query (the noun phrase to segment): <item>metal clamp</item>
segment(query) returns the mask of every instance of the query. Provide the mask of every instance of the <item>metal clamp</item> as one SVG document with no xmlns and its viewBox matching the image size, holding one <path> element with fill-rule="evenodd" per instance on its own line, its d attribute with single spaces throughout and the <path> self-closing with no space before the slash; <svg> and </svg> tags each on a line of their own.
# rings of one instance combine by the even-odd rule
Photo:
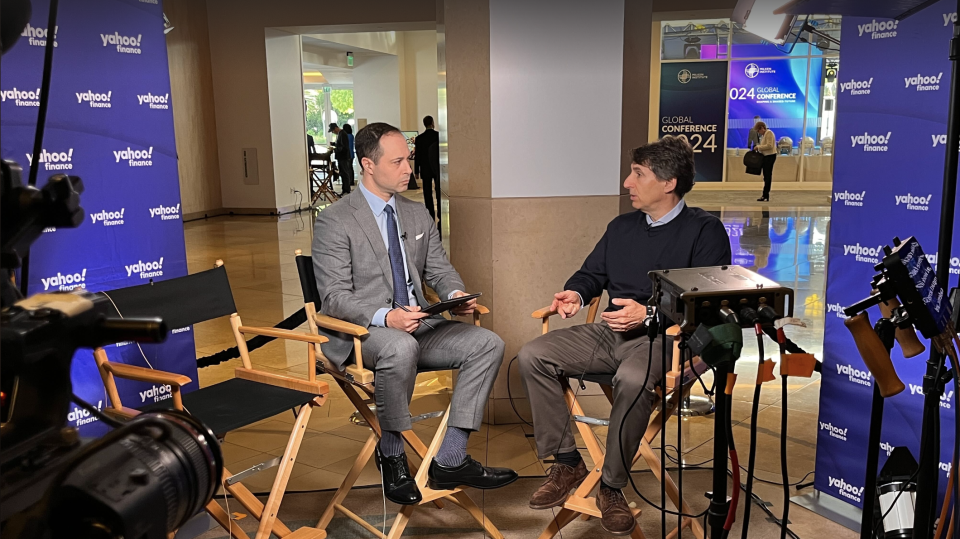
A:
<svg viewBox="0 0 960 539">
<path fill-rule="evenodd" d="M 255 465 L 245 470 L 231 476 L 225 480 L 225 484 L 229 486 L 239 482 L 246 478 L 262 471 L 279 465 L 282 459 L 283 458 L 278 456 L 272 459 Z"/>
</svg>

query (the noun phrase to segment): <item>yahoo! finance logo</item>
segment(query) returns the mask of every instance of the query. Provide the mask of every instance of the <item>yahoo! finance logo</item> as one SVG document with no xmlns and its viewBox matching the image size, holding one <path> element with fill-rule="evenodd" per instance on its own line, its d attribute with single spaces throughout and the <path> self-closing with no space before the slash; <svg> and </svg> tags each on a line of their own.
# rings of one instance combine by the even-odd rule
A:
<svg viewBox="0 0 960 539">
<path fill-rule="evenodd" d="M 101 223 L 105 226 L 109 226 L 124 225 L 124 216 L 125 208 L 122 208 L 118 211 L 101 211 L 97 213 L 93 213 L 89 214 L 93 224 Z"/>
<path fill-rule="evenodd" d="M 896 38 L 897 34 L 898 21 L 894 20 L 884 21 L 876 21 L 875 19 L 870 22 L 858 25 L 858 29 L 859 37 L 869 36 L 872 39 Z"/>
<path fill-rule="evenodd" d="M 847 441 L 847 436 L 848 428 L 841 428 L 833 426 L 832 423 L 827 423 L 820 421 L 819 423 L 821 431 L 827 431 L 830 436 L 838 439 L 842 441 Z"/>
<path fill-rule="evenodd" d="M 74 406 L 72 410 L 68 414 L 67 420 L 76 427 L 82 426 L 82 425 L 99 421 L 99 420 L 96 416 L 92 416 L 88 410 Z M 101 400 L 97 403 L 96 408 L 98 411 L 102 411 L 103 401 Z"/>
<path fill-rule="evenodd" d="M 147 398 L 151 398 L 153 403 L 172 398 L 172 387 L 169 385 L 155 385 L 151 388 L 140 392 L 142 403 L 146 403 Z"/>
<path fill-rule="evenodd" d="M 89 90 L 86 92 L 76 92 L 76 96 L 78 100 L 78 104 L 88 103 L 91 108 L 111 108 L 112 106 L 111 102 L 112 90 L 105 93 L 97 93 Z"/>
<path fill-rule="evenodd" d="M 840 88 L 841 94 L 848 90 L 851 95 L 870 95 L 872 83 L 874 79 L 872 76 L 869 80 L 865 80 L 859 81 L 851 79 L 849 82 L 840 82 Z"/>
<path fill-rule="evenodd" d="M 851 135 L 852 147 L 855 148 L 861 145 L 864 152 L 884 152 L 888 151 L 888 146 L 892 133 L 887 131 L 886 135 L 872 135 L 866 132 L 862 135 Z"/>
<path fill-rule="evenodd" d="M 914 88 L 918 91 L 934 91 L 940 89 L 940 82 L 944 72 L 941 72 L 936 75 L 924 76 L 918 73 L 916 76 L 904 78 L 906 89 Z"/>
<path fill-rule="evenodd" d="M 840 496 L 861 503 L 864 490 L 864 487 L 857 487 L 848 483 L 842 478 L 828 477 L 828 483 L 830 488 L 836 488 L 838 493 Z"/>
<path fill-rule="evenodd" d="M 125 266 L 128 278 L 134 275 L 138 275 L 141 279 L 145 279 L 163 276 L 162 266 L 163 264 L 163 257 L 160 257 L 158 261 L 146 262 L 146 263 L 141 260 L 137 263 Z"/>
<path fill-rule="evenodd" d="M 117 31 L 112 34 L 100 34 L 104 48 L 111 45 L 116 47 L 117 52 L 128 54 L 141 54 L 141 45 L 142 33 L 137 36 L 122 36 Z"/>
<path fill-rule="evenodd" d="M 21 34 L 22 37 L 26 37 L 29 45 L 39 47 L 45 47 L 47 42 L 48 34 L 48 29 L 33 27 L 29 24 L 27 25 Z M 55 26 L 54 33 L 54 47 L 58 46 L 56 39 L 56 35 L 58 30 L 58 26 Z"/>
<path fill-rule="evenodd" d="M 59 272 L 53 276 L 41 279 L 45 291 L 51 290 L 68 291 L 78 288 L 85 289 L 85 276 L 87 271 L 85 267 L 78 273 L 69 274 L 64 275 Z"/>
<path fill-rule="evenodd" d="M 950 260 L 950 274 L 960 275 L 960 257 L 952 257 Z M 939 259 L 939 252 L 932 254 L 927 254 L 926 257 L 929 263 L 935 271 L 937 267 Z"/>
<path fill-rule="evenodd" d="M 951 409 L 951 402 L 954 394 L 954 390 L 947 390 L 940 398 L 940 407 L 942 408 Z M 924 393 L 922 385 L 908 384 L 910 390 L 910 394 L 923 397 Z"/>
<path fill-rule="evenodd" d="M 943 26 L 946 27 L 957 22 L 957 12 L 950 13 L 946 13 L 942 14 L 943 20 Z"/>
<path fill-rule="evenodd" d="M 887 457 L 891 456 L 892 453 L 895 447 L 891 444 L 887 442 L 881 442 L 880 445 L 880 449 L 885 452 Z"/>
<path fill-rule="evenodd" d="M 163 220 L 180 220 L 180 205 L 179 203 L 175 206 L 166 207 L 162 205 L 155 208 L 150 208 L 149 210 L 151 218 L 159 217 Z"/>
<path fill-rule="evenodd" d="M 157 109 L 162 110 L 169 109 L 169 93 L 162 95 L 154 95 L 151 93 L 146 93 L 148 94 L 137 95 L 139 105 L 146 105 L 151 109 Z"/>
<path fill-rule="evenodd" d="M 895 195 L 895 201 L 897 206 L 904 204 L 907 210 L 920 211 L 929 211 L 929 205 L 932 199 L 932 194 L 925 197 L 921 196 L 914 196 L 909 193 L 905 195 Z"/>
<path fill-rule="evenodd" d="M 864 262 L 872 264 L 878 264 L 883 255 L 883 245 L 880 245 L 876 248 L 871 248 L 862 246 L 858 243 L 851 245 L 843 245 L 844 252 L 844 256 L 853 255 L 858 262 Z"/>
<path fill-rule="evenodd" d="M 129 146 L 124 150 L 115 150 L 113 153 L 116 159 L 116 163 L 120 163 L 122 159 L 127 162 L 128 166 L 134 167 L 145 166 L 152 166 L 152 156 L 153 148 L 152 146 L 145 150 L 132 150 Z"/>
<path fill-rule="evenodd" d="M 842 305 L 838 303 L 827 304 L 827 313 L 834 313 L 837 317 L 842 319 L 846 319 L 847 317 L 844 312 Z"/>
<path fill-rule="evenodd" d="M 866 191 L 862 191 L 861 193 L 851 193 L 845 190 L 844 192 L 838 193 L 834 193 L 834 201 L 837 202 L 843 201 L 845 206 L 849 206 L 862 207 L 865 199 Z"/>
<path fill-rule="evenodd" d="M 69 170 L 73 169 L 72 159 L 74 148 L 70 148 L 65 152 L 49 152 L 45 149 L 42 150 L 38 162 L 44 164 L 44 170 L 50 171 Z M 25 154 L 30 165 L 33 166 L 34 157 L 32 154 Z"/>
<path fill-rule="evenodd" d="M 836 364 L 838 375 L 847 376 L 849 381 L 859 385 L 872 386 L 872 374 L 867 370 L 862 371 L 848 364 Z"/>
<path fill-rule="evenodd" d="M 39 107 L 41 92 L 40 88 L 37 88 L 33 91 L 27 91 L 19 90 L 15 87 L 10 90 L 4 90 L 0 91 L 0 102 L 13 101 L 14 105 L 18 107 Z"/>
</svg>

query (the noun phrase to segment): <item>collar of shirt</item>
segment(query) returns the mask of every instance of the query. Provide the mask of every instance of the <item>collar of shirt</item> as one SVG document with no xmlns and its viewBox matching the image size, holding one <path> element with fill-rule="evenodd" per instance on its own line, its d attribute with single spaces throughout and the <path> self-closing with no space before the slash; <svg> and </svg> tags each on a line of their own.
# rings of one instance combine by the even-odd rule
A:
<svg viewBox="0 0 960 539">
<path fill-rule="evenodd" d="M 366 189 L 362 181 L 359 184 L 359 188 L 369 205 L 375 216 L 378 217 L 382 214 L 386 206 L 389 205 L 394 209 L 394 213 L 396 216 L 396 208 L 395 197 L 393 196 L 386 202 Z"/>
<path fill-rule="evenodd" d="M 656 221 L 653 221 L 649 215 L 646 215 L 646 221 L 649 226 L 654 227 L 665 225 L 675 219 L 685 207 L 685 203 L 682 198 L 673 209 Z"/>
</svg>

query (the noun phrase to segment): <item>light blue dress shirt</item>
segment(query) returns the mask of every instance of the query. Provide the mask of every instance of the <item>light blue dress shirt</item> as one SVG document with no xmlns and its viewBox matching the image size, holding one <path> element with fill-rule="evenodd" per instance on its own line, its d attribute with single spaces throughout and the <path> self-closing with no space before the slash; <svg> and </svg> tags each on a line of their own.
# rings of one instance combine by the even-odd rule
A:
<svg viewBox="0 0 960 539">
<path fill-rule="evenodd" d="M 682 198 L 675 207 L 670 211 L 659 219 L 655 221 L 648 215 L 645 216 L 648 225 L 655 227 L 666 225 L 677 217 L 681 213 L 685 206 L 685 202 Z M 581 306 L 586 305 L 578 292 L 577 294 L 581 302 Z"/>
<path fill-rule="evenodd" d="M 402 234 L 394 195 L 386 202 L 366 189 L 361 181 L 359 185 L 359 189 L 365 198 L 373 213 L 386 248 L 389 253 L 389 245 L 386 213 L 384 208 L 388 205 L 393 207 L 398 236 L 402 238 Z M 414 290 L 414 285 L 410 277 L 404 243 L 401 238 L 400 244 L 404 265 L 404 272 L 408 296 L 408 305 L 418 305 Z M 371 322 L 372 326 L 384 327 L 386 314 L 393 308 L 380 308 L 375 314 Z"/>
</svg>

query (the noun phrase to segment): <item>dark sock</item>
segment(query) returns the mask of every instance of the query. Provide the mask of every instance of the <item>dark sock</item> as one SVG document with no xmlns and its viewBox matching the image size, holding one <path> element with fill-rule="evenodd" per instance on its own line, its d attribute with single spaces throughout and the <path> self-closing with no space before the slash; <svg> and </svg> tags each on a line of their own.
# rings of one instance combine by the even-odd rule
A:
<svg viewBox="0 0 960 539">
<path fill-rule="evenodd" d="M 383 430 L 379 445 L 380 453 L 388 457 L 398 456 L 404 454 L 404 444 L 402 436 L 399 432 Z"/>
<path fill-rule="evenodd" d="M 449 427 L 446 432 L 442 443 L 434 460 L 439 464 L 446 467 L 456 467 L 462 465 L 466 458 L 466 448 L 470 433 L 470 431 L 455 427 Z"/>
<path fill-rule="evenodd" d="M 578 450 L 574 450 L 567 453 L 558 453 L 555 457 L 556 462 L 562 464 L 575 468 L 582 461 L 582 457 Z"/>
<path fill-rule="evenodd" d="M 600 488 L 603 488 L 611 490 L 619 491 L 622 489 L 612 487 L 607 484 L 601 479 L 600 486 Z"/>
</svg>

